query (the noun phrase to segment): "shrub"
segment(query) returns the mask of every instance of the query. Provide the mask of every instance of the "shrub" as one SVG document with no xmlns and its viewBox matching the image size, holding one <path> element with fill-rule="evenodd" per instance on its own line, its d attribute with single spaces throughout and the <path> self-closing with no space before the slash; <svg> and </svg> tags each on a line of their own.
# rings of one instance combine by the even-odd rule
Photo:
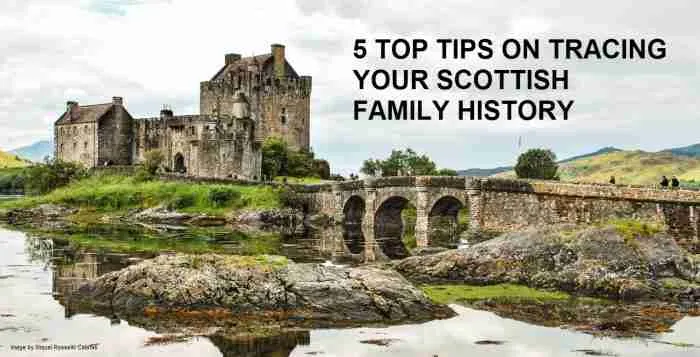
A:
<svg viewBox="0 0 700 357">
<path fill-rule="evenodd" d="M 143 168 L 151 175 L 155 175 L 165 160 L 165 157 L 162 151 L 157 149 L 147 151 L 144 155 Z"/>
<path fill-rule="evenodd" d="M 196 202 L 196 196 L 190 193 L 188 194 L 183 194 L 175 197 L 168 202 L 167 208 L 171 210 L 181 209 L 190 207 L 195 206 Z"/>
<path fill-rule="evenodd" d="M 518 157 L 517 163 L 514 169 L 519 179 L 520 178 L 538 179 L 551 180 L 558 179 L 557 173 L 558 167 L 556 160 L 556 155 L 551 150 L 545 149 L 530 149 Z"/>
<path fill-rule="evenodd" d="M 208 198 L 211 204 L 216 207 L 221 207 L 226 205 L 236 200 L 240 199 L 241 195 L 239 192 L 232 188 L 222 187 L 214 187 L 209 191 Z"/>
<path fill-rule="evenodd" d="M 68 185 L 70 182 L 84 178 L 88 176 L 87 170 L 81 165 L 77 163 L 65 162 L 57 159 L 53 159 L 45 163 L 32 166 L 26 169 L 25 182 L 25 191 L 30 194 L 41 194 L 49 192 L 59 187 Z"/>
</svg>

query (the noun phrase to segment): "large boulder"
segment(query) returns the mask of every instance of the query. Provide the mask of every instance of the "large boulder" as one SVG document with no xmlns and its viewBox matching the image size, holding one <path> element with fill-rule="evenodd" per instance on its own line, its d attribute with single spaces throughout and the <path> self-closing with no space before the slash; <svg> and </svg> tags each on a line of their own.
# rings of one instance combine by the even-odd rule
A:
<svg viewBox="0 0 700 357">
<path fill-rule="evenodd" d="M 700 275 L 698 265 L 688 253 L 677 245 L 674 239 L 665 233 L 645 234 L 621 233 L 617 227 L 594 227 L 579 229 L 567 225 L 542 228 L 533 228 L 507 234 L 469 247 L 428 256 L 411 257 L 398 262 L 395 266 L 398 271 L 410 279 L 423 282 L 455 282 L 475 284 L 516 283 L 542 288 L 550 288 L 588 295 L 626 299 L 649 298 L 653 297 L 697 301 L 700 296 Z"/>
<path fill-rule="evenodd" d="M 356 322 L 422 320 L 451 316 L 452 312 L 449 308 L 431 302 L 423 293 L 394 271 L 370 267 L 351 268 L 310 264 L 298 264 L 276 256 L 249 257 L 218 255 L 179 255 L 160 256 L 105 275 L 81 287 L 77 297 L 83 308 L 86 304 L 96 311 L 110 309 L 119 315 L 139 315 L 150 309 L 162 310 L 227 308 L 235 315 L 282 319 Z"/>
</svg>

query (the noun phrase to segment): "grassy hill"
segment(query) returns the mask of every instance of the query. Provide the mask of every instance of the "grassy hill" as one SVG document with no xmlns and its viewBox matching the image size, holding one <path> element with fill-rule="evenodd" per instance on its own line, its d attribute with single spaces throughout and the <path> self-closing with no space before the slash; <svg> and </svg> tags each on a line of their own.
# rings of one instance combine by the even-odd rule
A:
<svg viewBox="0 0 700 357">
<path fill-rule="evenodd" d="M 649 185 L 659 183 L 661 175 L 666 175 L 670 179 L 672 175 L 676 175 L 684 186 L 693 186 L 700 185 L 700 157 L 692 157 L 674 154 L 670 151 L 654 152 L 637 151 L 614 151 L 560 163 L 559 172 L 562 181 L 569 181 L 599 183 L 607 183 L 611 175 L 615 176 L 617 184 Z M 504 177 L 515 177 L 514 171 L 509 171 L 495 176 Z"/>
<path fill-rule="evenodd" d="M 29 165 L 30 162 L 26 160 L 19 157 L 19 156 L 2 151 L 0 151 L 0 169 L 23 167 Z"/>
</svg>

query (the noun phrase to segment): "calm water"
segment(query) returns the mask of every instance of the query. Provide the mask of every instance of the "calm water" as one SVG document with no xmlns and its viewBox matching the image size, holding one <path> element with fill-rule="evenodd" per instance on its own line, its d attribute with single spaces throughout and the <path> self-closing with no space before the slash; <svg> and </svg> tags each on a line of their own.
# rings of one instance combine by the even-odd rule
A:
<svg viewBox="0 0 700 357">
<path fill-rule="evenodd" d="M 180 342 L 152 345 L 148 344 L 158 333 L 134 326 L 125 321 L 67 311 L 61 303 L 80 282 L 136 261 L 138 257 L 115 254 L 94 254 L 67 250 L 48 241 L 28 238 L 22 233 L 0 228 L 0 356 L 346 356 L 350 357 L 371 356 L 443 357 L 448 356 L 585 356 L 580 350 L 591 350 L 622 356 L 700 356 L 700 348 L 669 345 L 658 341 L 700 344 L 700 318 L 685 317 L 673 326 L 673 332 L 662 334 L 651 339 L 624 339 L 602 338 L 557 328 L 542 327 L 499 317 L 492 313 L 453 305 L 459 315 L 453 318 L 421 324 L 376 328 L 331 329 L 298 332 L 292 336 L 245 342 L 227 337 L 192 337 Z M 38 347 L 55 348 L 54 345 L 85 345 L 81 351 L 37 351 Z M 32 346 L 34 351 L 16 351 L 11 346 Z M 483 340 L 504 341 L 501 345 L 476 344 Z"/>
</svg>

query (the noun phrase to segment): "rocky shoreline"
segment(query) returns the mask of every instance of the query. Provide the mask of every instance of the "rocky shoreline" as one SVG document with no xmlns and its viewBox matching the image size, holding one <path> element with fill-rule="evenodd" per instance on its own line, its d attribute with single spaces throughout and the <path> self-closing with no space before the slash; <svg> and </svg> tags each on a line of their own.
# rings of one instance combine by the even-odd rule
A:
<svg viewBox="0 0 700 357">
<path fill-rule="evenodd" d="M 251 257 L 216 255 L 164 255 L 103 276 L 85 285 L 79 294 L 89 309 L 106 309 L 125 314 L 141 313 L 147 308 L 160 310 L 225 308 L 237 314 L 249 316 L 273 316 L 277 319 L 380 321 L 422 320 L 450 315 L 449 308 L 432 302 L 411 283 L 424 284 L 441 283 L 483 285 L 509 283 L 550 290 L 562 291 L 581 296 L 602 297 L 622 301 L 661 301 L 696 306 L 700 305 L 700 259 L 679 247 L 673 238 L 662 231 L 653 231 L 642 225 L 624 229 L 610 225 L 583 227 L 563 225 L 528 229 L 503 235 L 467 248 L 442 251 L 429 248 L 411 257 L 379 266 L 364 266 L 352 268 L 285 262 L 282 267 Z M 178 213 L 161 207 L 129 212 L 118 219 L 133 224 L 188 226 L 226 225 L 238 229 L 288 231 L 300 230 L 317 220 L 293 209 L 239 212 L 226 217 Z M 72 223 L 65 218 L 75 213 L 76 209 L 52 205 L 42 205 L 35 208 L 9 210 L 2 219 L 13 225 L 27 225 L 44 229 L 61 229 Z"/>
<path fill-rule="evenodd" d="M 160 256 L 102 276 L 82 286 L 71 302 L 82 310 L 95 311 L 109 310 L 121 316 L 142 315 L 146 312 L 163 313 L 183 310 L 208 310 L 223 308 L 235 316 L 259 319 L 288 320 L 330 323 L 423 321 L 453 316 L 453 312 L 446 306 L 434 303 L 421 291 L 396 272 L 375 267 L 348 268 L 318 264 L 298 264 L 277 256 L 264 256 L 252 257 L 210 254 L 200 255 L 177 254 Z"/>
<path fill-rule="evenodd" d="M 564 291 L 579 295 L 609 298 L 622 301 L 645 300 L 661 300 L 692 304 L 700 303 L 700 261 L 678 246 L 673 238 L 663 232 L 649 234 L 635 232 L 621 233 L 615 226 L 581 228 L 570 226 L 540 227 L 506 234 L 470 247 L 431 255 L 410 257 L 393 264 L 395 269 L 410 280 L 421 283 L 457 283 L 483 285 L 506 283 L 526 285 L 531 287 Z"/>
</svg>

